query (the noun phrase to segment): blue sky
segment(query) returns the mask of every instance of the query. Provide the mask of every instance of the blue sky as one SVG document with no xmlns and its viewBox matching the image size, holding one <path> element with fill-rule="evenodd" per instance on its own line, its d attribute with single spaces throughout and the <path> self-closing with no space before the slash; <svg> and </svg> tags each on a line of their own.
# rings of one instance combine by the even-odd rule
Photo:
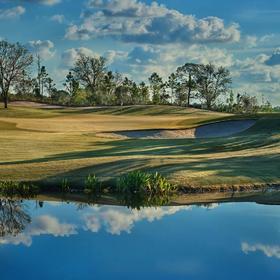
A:
<svg viewBox="0 0 280 280">
<path fill-rule="evenodd" d="M 157 71 L 165 78 L 180 65 L 187 62 L 206 63 L 210 62 L 227 67 L 231 70 L 233 78 L 233 87 L 236 92 L 241 91 L 256 95 L 261 99 L 262 95 L 276 105 L 280 105 L 280 35 L 278 30 L 280 21 L 280 1 L 276 0 L 265 1 L 257 0 L 246 1 L 242 0 L 231 1 L 217 0 L 162 0 L 158 1 L 118 0 L 0 0 L 0 38 L 14 42 L 19 41 L 35 53 L 39 53 L 58 85 L 62 83 L 65 75 L 79 53 L 85 53 L 89 55 L 102 55 L 107 58 L 110 69 L 122 72 L 138 81 L 145 80 L 152 72 Z"/>
</svg>

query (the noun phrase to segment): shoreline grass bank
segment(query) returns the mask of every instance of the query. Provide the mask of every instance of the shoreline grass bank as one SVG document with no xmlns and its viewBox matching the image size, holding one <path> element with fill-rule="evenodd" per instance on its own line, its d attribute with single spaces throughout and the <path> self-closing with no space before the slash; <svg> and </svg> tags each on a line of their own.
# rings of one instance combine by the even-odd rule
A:
<svg viewBox="0 0 280 280">
<path fill-rule="evenodd" d="M 259 190 L 247 192 L 233 192 L 208 193 L 184 194 L 171 196 L 162 200 L 137 200 L 137 204 L 133 199 L 123 199 L 123 197 L 111 194 L 106 194 L 96 197 L 86 195 L 80 192 L 68 193 L 47 192 L 31 196 L 26 196 L 24 197 L 20 196 L 8 197 L 0 194 L 0 199 L 25 200 L 33 200 L 47 202 L 61 202 L 82 204 L 89 205 L 102 205 L 123 206 L 135 208 L 147 207 L 170 206 L 202 205 L 206 207 L 214 204 L 227 203 L 255 203 L 267 205 L 280 205 L 280 190 L 270 189 L 266 191 Z"/>
</svg>

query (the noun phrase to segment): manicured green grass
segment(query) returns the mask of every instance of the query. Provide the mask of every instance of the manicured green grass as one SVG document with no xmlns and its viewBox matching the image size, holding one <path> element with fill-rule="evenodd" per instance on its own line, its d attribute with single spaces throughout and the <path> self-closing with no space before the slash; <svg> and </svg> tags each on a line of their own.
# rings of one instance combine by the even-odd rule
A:
<svg viewBox="0 0 280 280">
<path fill-rule="evenodd" d="M 60 184 L 65 177 L 71 185 L 82 186 L 88 174 L 95 174 L 103 181 L 113 181 L 122 174 L 138 170 L 149 172 L 158 172 L 177 185 L 198 187 L 205 186 L 218 186 L 247 185 L 271 183 L 280 183 L 280 114 L 263 114 L 252 116 L 241 116 L 168 106 L 148 106 L 120 107 L 85 109 L 55 109 L 16 107 L 11 106 L 8 110 L 0 109 L 0 179 L 4 181 L 40 181 L 50 186 Z M 106 136 L 102 133 L 123 130 L 149 129 L 162 128 L 180 128 L 193 127 L 206 123 L 229 119 L 250 118 L 258 118 L 256 125 L 247 131 L 236 136 L 213 139 L 185 139 L 169 140 L 147 139 L 119 139 Z"/>
</svg>

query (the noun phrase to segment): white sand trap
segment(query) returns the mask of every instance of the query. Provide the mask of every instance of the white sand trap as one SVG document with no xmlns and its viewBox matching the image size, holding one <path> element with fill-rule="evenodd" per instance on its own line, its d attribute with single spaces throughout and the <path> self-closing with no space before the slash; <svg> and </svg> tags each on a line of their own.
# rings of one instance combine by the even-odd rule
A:
<svg viewBox="0 0 280 280">
<path fill-rule="evenodd" d="M 152 139 L 175 139 L 208 138 L 212 138 L 230 136 L 237 134 L 241 132 L 245 131 L 251 127 L 256 123 L 256 120 L 237 120 L 233 121 L 226 121 L 209 124 L 200 126 L 196 128 L 189 129 L 169 130 L 150 130 L 128 131 L 124 131 L 114 132 L 113 134 L 117 136 L 121 136 L 127 138 Z"/>
</svg>

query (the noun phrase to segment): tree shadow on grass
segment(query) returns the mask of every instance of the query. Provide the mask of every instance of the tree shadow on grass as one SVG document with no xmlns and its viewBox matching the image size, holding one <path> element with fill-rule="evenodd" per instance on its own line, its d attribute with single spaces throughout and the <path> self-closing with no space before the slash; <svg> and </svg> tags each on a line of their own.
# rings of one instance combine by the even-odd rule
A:
<svg viewBox="0 0 280 280">
<path fill-rule="evenodd" d="M 220 154 L 228 152 L 248 152 L 249 150 L 273 148 L 279 146 L 279 141 L 278 137 L 270 136 L 261 137 L 259 134 L 251 137 L 243 136 L 227 138 L 207 139 L 186 139 L 169 140 L 141 139 L 133 140 L 135 139 L 116 140 L 103 142 L 103 141 L 93 143 L 94 150 L 68 152 L 35 159 L 9 162 L 1 162 L 0 165 L 25 164 L 72 160 L 113 157 L 131 157 L 144 156 L 148 157 L 159 156 L 173 156 L 184 157 L 191 156 Z"/>
<path fill-rule="evenodd" d="M 43 183 L 49 184 L 53 185 L 60 184 L 62 179 L 66 178 L 73 184 L 77 187 L 81 187 L 84 182 L 85 178 L 87 178 L 89 174 L 95 174 L 99 177 L 97 178 L 109 182 L 114 182 L 115 177 L 119 176 L 121 174 L 125 174 L 134 170 L 144 170 L 150 160 L 144 159 L 136 159 L 138 160 L 130 159 L 116 159 L 109 162 L 92 164 L 84 167 L 61 173 L 59 173 L 53 176 L 43 179 Z"/>
<path fill-rule="evenodd" d="M 65 108 L 60 112 L 63 114 L 91 114 L 118 115 L 137 115 L 142 116 L 140 115 L 154 116 L 167 114 L 170 115 L 186 115 L 193 114 L 194 112 L 185 108 L 181 107 L 172 106 L 168 106 L 162 107 L 164 106 L 144 105 L 138 105 L 134 106 L 104 106 L 88 108 Z"/>
<path fill-rule="evenodd" d="M 248 180 L 260 183 L 272 183 L 272 182 L 280 179 L 279 175 L 280 165 L 280 155 L 271 155 L 267 156 L 243 157 L 237 157 L 222 159 L 203 159 L 199 161 L 191 161 L 187 162 L 183 161 L 167 161 L 147 159 L 116 159 L 110 162 L 104 163 L 98 163 L 85 167 L 72 170 L 67 172 L 59 173 L 54 176 L 44 179 L 46 184 L 50 183 L 55 184 L 61 183 L 61 178 L 66 178 L 74 185 L 78 187 L 82 187 L 84 180 L 89 174 L 94 173 L 102 180 L 113 184 L 116 182 L 116 178 L 131 171 L 140 170 L 148 172 L 158 172 L 170 179 L 175 180 L 176 182 L 178 172 L 182 172 L 184 178 L 190 178 L 190 181 L 194 180 L 192 174 L 196 172 L 209 172 L 216 178 L 217 182 L 228 182 L 232 179 L 233 180 L 237 177 L 247 178 Z M 202 179 L 207 181 L 207 177 L 205 178 L 194 178 L 197 179 Z M 181 179 L 180 182 L 184 184 Z"/>
<path fill-rule="evenodd" d="M 235 152 L 245 151 L 249 149 L 270 148 L 278 145 L 279 141 L 278 139 L 271 136 L 269 137 L 261 137 L 257 136 L 255 137 L 236 137 L 224 139 L 187 140 L 182 139 L 174 140 L 148 140 L 144 139 L 132 140 L 134 139 L 112 141 L 108 142 L 100 142 L 94 143 L 95 149 L 87 151 L 80 151 L 58 154 L 46 157 L 31 160 L 27 160 L 10 162 L 2 162 L 0 165 L 27 163 L 40 163 L 52 161 L 70 160 L 90 158 L 128 156 L 174 156 L 203 155 L 216 153 Z"/>
</svg>

